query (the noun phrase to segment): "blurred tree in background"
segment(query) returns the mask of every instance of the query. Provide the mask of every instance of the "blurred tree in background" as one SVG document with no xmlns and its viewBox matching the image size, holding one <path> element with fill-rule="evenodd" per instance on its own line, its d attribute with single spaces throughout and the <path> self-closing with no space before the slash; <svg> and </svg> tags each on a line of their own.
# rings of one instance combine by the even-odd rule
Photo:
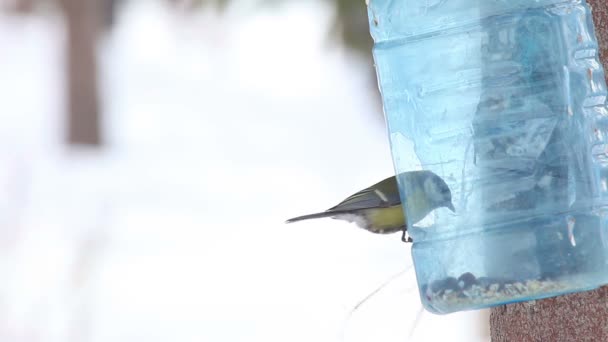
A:
<svg viewBox="0 0 608 342">
<path fill-rule="evenodd" d="M 10 8 L 14 11 L 18 13 L 24 14 L 31 13 L 33 10 L 34 4 L 34 0 L 19 0 L 12 4 L 14 5 Z"/>
<path fill-rule="evenodd" d="M 102 141 L 101 118 L 97 71 L 98 66 L 96 49 L 97 39 L 102 28 L 110 28 L 113 22 L 116 0 L 14 0 L 8 10 L 23 15 L 32 13 L 42 6 L 54 6 L 60 9 L 65 20 L 66 36 L 66 89 L 65 93 L 67 106 L 66 125 L 65 124 L 66 142 L 70 145 L 77 145 L 100 146 Z"/>
<path fill-rule="evenodd" d="M 100 22 L 100 3 L 96 0 L 59 0 L 66 21 L 67 37 L 67 101 L 68 105 L 67 128 L 67 140 L 69 144 L 82 144 L 96 146 L 101 145 L 100 103 L 98 95 L 96 45 Z"/>
<path fill-rule="evenodd" d="M 97 62 L 96 45 L 100 34 L 105 30 L 111 30 L 118 7 L 128 0 L 13 0 L 10 10 L 16 13 L 25 14 L 35 11 L 38 5 L 59 6 L 65 19 L 67 37 L 66 52 L 66 101 L 67 105 L 66 126 L 66 142 L 71 145 L 79 145 L 100 146 L 102 142 L 102 120 L 97 81 Z M 334 14 L 329 35 L 343 43 L 345 47 L 368 62 L 371 88 L 376 100 L 380 99 L 376 86 L 376 78 L 371 53 L 373 43 L 369 31 L 365 0 L 321 0 L 328 2 L 334 9 Z M 184 10 L 193 12 L 213 8 L 221 11 L 237 1 L 233 0 L 164 0 Z M 291 0 L 258 0 L 256 6 L 270 6 Z"/>
<path fill-rule="evenodd" d="M 373 43 L 369 29 L 366 0 L 321 0 L 330 4 L 334 10 L 334 14 L 331 25 L 331 29 L 328 33 L 332 38 L 336 38 L 350 51 L 354 53 L 358 57 L 362 58 L 369 66 L 368 72 L 370 81 L 372 85 L 371 91 L 379 106 L 381 99 L 377 87 L 376 72 L 373 63 L 372 51 Z M 232 3 L 239 0 L 168 0 L 187 9 L 207 8 L 212 7 L 222 10 Z M 260 6 L 268 6 L 295 0 L 256 0 Z M 382 115 L 382 110 L 377 111 Z"/>
<path fill-rule="evenodd" d="M 364 57 L 371 60 L 371 53 L 373 45 L 373 41 L 370 35 L 367 12 L 367 8 L 364 1 L 342 0 L 326 0 L 334 3 L 336 12 L 333 25 L 333 33 L 340 36 L 345 45 Z"/>
<path fill-rule="evenodd" d="M 335 14 L 333 19 L 332 28 L 330 33 L 340 38 L 346 47 L 366 58 L 371 60 L 371 50 L 373 45 L 373 41 L 369 31 L 366 1 L 362 0 L 322 0 L 331 3 L 335 10 Z M 200 8 L 205 8 L 211 6 L 221 9 L 225 8 L 232 2 L 237 0 L 168 0 L 174 3 L 191 9 Z M 293 0 L 259 0 L 259 5 L 271 5 Z"/>
</svg>

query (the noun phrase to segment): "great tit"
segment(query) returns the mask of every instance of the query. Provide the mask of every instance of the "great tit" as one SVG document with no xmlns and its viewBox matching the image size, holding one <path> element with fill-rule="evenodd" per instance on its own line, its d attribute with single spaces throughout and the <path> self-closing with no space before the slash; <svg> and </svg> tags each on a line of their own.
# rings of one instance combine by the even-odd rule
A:
<svg viewBox="0 0 608 342">
<path fill-rule="evenodd" d="M 455 213 L 451 192 L 445 181 L 431 171 L 424 170 L 405 172 L 397 175 L 408 191 L 406 200 L 407 212 L 411 217 L 406 218 L 403 210 L 396 176 L 390 177 L 350 196 L 337 205 L 323 212 L 305 215 L 289 219 L 285 223 L 290 223 L 310 219 L 329 217 L 354 222 L 360 227 L 373 233 L 386 234 L 402 232 L 402 242 L 412 242 L 411 237 L 406 237 L 408 223 L 412 225 L 420 221 L 432 211 L 441 207 L 446 207 Z"/>
</svg>

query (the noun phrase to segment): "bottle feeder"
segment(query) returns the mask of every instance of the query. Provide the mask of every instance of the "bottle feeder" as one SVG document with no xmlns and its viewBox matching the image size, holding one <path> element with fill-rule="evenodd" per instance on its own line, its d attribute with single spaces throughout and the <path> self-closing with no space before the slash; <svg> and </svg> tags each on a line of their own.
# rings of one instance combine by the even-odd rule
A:
<svg viewBox="0 0 608 342">
<path fill-rule="evenodd" d="M 608 283 L 608 114 L 604 73 L 598 59 L 598 48 L 590 8 L 584 1 L 544 0 L 368 0 L 369 26 L 374 42 L 373 54 L 388 127 L 396 174 L 413 169 L 405 156 L 412 144 L 419 161 L 418 168 L 430 170 L 445 180 L 451 191 L 456 213 L 444 208 L 434 210 L 419 226 L 407 227 L 413 240 L 412 253 L 422 302 L 427 310 L 440 314 L 483 308 L 593 289 Z M 402 201 L 407 203 L 408 189 L 406 182 L 399 182 Z"/>
</svg>

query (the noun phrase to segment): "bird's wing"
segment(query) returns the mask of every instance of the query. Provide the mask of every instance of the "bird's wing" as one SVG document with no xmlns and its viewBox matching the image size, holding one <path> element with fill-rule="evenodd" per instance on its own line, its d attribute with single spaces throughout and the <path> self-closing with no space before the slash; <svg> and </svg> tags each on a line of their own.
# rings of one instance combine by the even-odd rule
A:
<svg viewBox="0 0 608 342">
<path fill-rule="evenodd" d="M 401 204 L 396 178 L 394 176 L 386 179 L 374 185 L 360 191 L 352 195 L 337 205 L 327 210 L 328 212 L 337 211 L 346 211 L 380 207 L 388 207 Z"/>
</svg>

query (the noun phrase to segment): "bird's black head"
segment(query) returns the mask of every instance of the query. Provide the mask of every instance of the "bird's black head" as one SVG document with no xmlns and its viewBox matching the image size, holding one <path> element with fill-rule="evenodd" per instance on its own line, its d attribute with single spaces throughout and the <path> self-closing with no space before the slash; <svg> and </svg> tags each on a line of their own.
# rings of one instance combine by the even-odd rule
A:
<svg viewBox="0 0 608 342">
<path fill-rule="evenodd" d="M 456 211 L 452 202 L 452 195 L 448 185 L 443 179 L 432 172 L 428 171 L 429 176 L 425 182 L 425 190 L 427 194 L 436 207 L 445 207 L 454 212 Z"/>
</svg>

